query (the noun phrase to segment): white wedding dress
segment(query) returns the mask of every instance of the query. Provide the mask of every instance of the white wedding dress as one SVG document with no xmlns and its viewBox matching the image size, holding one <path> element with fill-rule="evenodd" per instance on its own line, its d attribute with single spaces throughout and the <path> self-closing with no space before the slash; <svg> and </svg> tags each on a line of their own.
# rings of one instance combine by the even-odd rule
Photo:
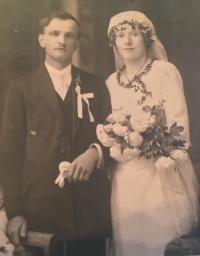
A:
<svg viewBox="0 0 200 256">
<path fill-rule="evenodd" d="M 198 217 L 198 189 L 197 180 L 190 160 L 188 156 L 188 160 L 177 166 L 177 170 L 159 171 L 155 168 L 153 160 L 135 159 L 125 162 L 118 163 L 114 170 L 111 170 L 112 192 L 111 203 L 112 215 L 114 256 L 163 256 L 166 244 L 176 238 L 191 231 L 197 223 Z M 184 95 L 181 77 L 174 65 L 168 62 L 155 60 L 152 64 L 151 69 L 140 78 L 147 85 L 147 90 L 152 92 L 152 97 L 148 97 L 143 104 L 150 105 L 155 104 L 164 99 L 165 110 L 168 124 L 176 122 L 185 128 L 183 136 L 189 144 L 189 132 L 187 108 Z M 137 102 L 142 96 L 139 91 L 135 92 L 133 88 L 125 88 L 120 86 L 116 78 L 117 73 L 113 73 L 107 80 L 107 86 L 110 92 L 113 111 L 120 109 L 129 112 L 137 108 Z"/>
</svg>

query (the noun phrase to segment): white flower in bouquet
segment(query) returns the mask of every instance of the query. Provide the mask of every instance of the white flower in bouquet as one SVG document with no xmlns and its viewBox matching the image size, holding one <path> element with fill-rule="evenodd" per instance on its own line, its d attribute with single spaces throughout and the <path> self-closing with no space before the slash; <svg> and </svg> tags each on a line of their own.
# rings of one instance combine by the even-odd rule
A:
<svg viewBox="0 0 200 256">
<path fill-rule="evenodd" d="M 133 131 L 135 132 L 131 132 L 129 135 L 130 144 L 135 147 L 138 147 L 142 144 L 143 140 L 143 139 L 139 132 Z"/>
<path fill-rule="evenodd" d="M 115 123 L 112 127 L 114 133 L 118 136 L 122 136 L 123 137 L 126 133 L 128 129 L 126 126 L 122 126 L 121 124 L 117 123 Z"/>
<path fill-rule="evenodd" d="M 122 160 L 121 145 L 116 143 L 115 145 L 114 143 L 114 145 L 110 147 L 110 154 L 111 158 L 112 158 L 119 162 L 120 161 Z"/>
<path fill-rule="evenodd" d="M 152 114 L 151 113 L 143 111 L 138 109 L 139 110 L 135 111 L 134 112 L 131 116 L 130 122 L 132 127 L 135 131 L 142 132 L 146 131 L 147 128 L 152 126 L 155 122 L 155 117 L 150 115 Z"/>
<path fill-rule="evenodd" d="M 172 158 L 178 161 L 186 161 L 188 157 L 188 155 L 186 151 L 179 149 L 178 149 L 171 151 L 170 154 Z"/>
<path fill-rule="evenodd" d="M 155 163 L 157 169 L 160 170 L 167 169 L 165 170 L 170 169 L 171 169 L 175 167 L 175 162 L 171 157 L 167 157 L 161 156 Z"/>
<path fill-rule="evenodd" d="M 122 157 L 123 161 L 128 161 L 135 158 L 139 157 L 140 153 L 140 150 L 136 148 L 125 148 L 123 152 Z"/>
<path fill-rule="evenodd" d="M 111 147 L 115 142 L 115 138 L 110 137 L 105 131 L 104 126 L 105 125 L 99 124 L 98 124 L 96 129 L 97 137 L 102 144 L 106 147 Z"/>
<path fill-rule="evenodd" d="M 122 123 L 126 121 L 126 115 L 123 111 L 119 110 L 118 111 L 114 111 L 112 114 L 112 118 L 114 122 L 118 123 Z"/>
</svg>

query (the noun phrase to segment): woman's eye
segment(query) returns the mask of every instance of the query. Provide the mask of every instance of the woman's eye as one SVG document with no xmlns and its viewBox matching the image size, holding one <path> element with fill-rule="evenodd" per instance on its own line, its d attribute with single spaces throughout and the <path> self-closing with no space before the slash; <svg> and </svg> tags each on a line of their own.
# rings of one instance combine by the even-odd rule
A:
<svg viewBox="0 0 200 256">
<path fill-rule="evenodd" d="M 129 34 L 133 36 L 138 36 L 138 32 L 134 31 L 133 31 Z"/>
<path fill-rule="evenodd" d="M 125 35 L 124 34 L 123 32 L 119 32 L 118 34 L 117 32 L 117 37 L 121 38 Z"/>
</svg>

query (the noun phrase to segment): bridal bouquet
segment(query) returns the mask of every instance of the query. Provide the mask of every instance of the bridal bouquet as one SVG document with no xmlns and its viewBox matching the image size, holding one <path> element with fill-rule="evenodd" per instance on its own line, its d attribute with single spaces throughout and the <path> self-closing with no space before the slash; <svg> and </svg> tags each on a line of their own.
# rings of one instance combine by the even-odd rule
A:
<svg viewBox="0 0 200 256">
<path fill-rule="evenodd" d="M 108 116 L 104 124 L 99 124 L 97 127 L 97 136 L 100 141 L 105 147 L 109 147 L 110 152 L 110 156 L 118 162 L 130 160 L 134 158 L 142 157 L 155 160 L 156 169 L 170 168 L 175 165 L 175 160 L 180 161 L 187 159 L 187 151 L 186 142 L 183 140 L 181 135 L 185 128 L 175 123 L 168 127 L 165 114 L 164 103 L 160 102 L 159 104 L 151 106 L 146 105 L 146 106 L 135 109 L 132 113 L 126 113 L 120 110 L 114 112 Z"/>
</svg>

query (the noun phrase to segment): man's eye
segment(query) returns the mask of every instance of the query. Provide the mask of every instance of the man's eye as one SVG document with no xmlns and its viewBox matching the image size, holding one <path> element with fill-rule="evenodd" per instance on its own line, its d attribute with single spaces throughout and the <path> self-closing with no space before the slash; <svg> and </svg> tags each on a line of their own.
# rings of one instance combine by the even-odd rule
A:
<svg viewBox="0 0 200 256">
<path fill-rule="evenodd" d="M 65 36 L 65 38 L 74 39 L 76 39 L 76 35 L 72 33 L 67 33 Z"/>
<path fill-rule="evenodd" d="M 52 36 L 58 36 L 59 34 L 59 32 L 57 31 L 53 31 L 49 32 L 49 35 Z"/>
</svg>

